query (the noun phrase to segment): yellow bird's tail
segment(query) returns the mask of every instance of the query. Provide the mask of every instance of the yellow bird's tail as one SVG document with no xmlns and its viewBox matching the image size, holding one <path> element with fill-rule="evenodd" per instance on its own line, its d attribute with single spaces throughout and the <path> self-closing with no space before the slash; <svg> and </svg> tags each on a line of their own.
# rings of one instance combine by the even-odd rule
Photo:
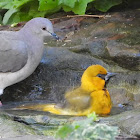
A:
<svg viewBox="0 0 140 140">
<path fill-rule="evenodd" d="M 55 104 L 39 104 L 35 105 L 24 105 L 13 109 L 16 110 L 32 110 L 41 111 L 48 112 L 58 115 L 64 115 L 79 116 L 84 116 L 90 113 L 87 109 L 87 111 L 81 111 L 83 112 L 79 111 L 78 112 L 74 111 L 70 110 L 72 109 L 65 108 L 61 108 Z"/>
<path fill-rule="evenodd" d="M 30 110 L 43 111 L 52 113 L 56 114 L 61 115 L 61 110 L 56 108 L 55 106 L 57 105 L 53 104 L 37 104 L 35 105 L 23 105 L 13 109 L 16 110 Z"/>
</svg>

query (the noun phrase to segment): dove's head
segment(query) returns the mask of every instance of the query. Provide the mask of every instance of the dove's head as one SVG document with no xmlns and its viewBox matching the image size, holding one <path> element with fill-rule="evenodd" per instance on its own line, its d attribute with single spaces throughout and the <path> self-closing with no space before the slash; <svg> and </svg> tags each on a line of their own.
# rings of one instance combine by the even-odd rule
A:
<svg viewBox="0 0 140 140">
<path fill-rule="evenodd" d="M 35 18 L 34 18 L 27 22 L 23 28 L 23 30 L 24 30 L 28 31 L 27 30 L 31 33 L 39 37 L 40 38 L 46 39 L 44 38 L 50 36 L 51 36 L 55 38 L 55 39 L 59 39 L 59 37 L 54 33 L 53 28 L 51 21 L 45 18 L 39 17 Z"/>
</svg>

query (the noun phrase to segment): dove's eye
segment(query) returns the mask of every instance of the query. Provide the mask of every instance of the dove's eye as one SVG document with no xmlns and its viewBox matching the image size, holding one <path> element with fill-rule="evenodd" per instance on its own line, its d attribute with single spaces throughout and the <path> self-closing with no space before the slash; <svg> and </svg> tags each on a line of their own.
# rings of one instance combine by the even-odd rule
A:
<svg viewBox="0 0 140 140">
<path fill-rule="evenodd" d="M 42 30 L 46 30 L 46 27 L 43 27 Z"/>
</svg>

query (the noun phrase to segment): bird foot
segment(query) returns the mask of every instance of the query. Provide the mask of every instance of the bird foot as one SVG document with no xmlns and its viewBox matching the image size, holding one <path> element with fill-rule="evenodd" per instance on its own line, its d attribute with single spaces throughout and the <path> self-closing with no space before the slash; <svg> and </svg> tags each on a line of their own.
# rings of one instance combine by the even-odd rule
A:
<svg viewBox="0 0 140 140">
<path fill-rule="evenodd" d="M 1 100 L 0 103 L 0 107 L 2 107 L 3 106 Z"/>
</svg>

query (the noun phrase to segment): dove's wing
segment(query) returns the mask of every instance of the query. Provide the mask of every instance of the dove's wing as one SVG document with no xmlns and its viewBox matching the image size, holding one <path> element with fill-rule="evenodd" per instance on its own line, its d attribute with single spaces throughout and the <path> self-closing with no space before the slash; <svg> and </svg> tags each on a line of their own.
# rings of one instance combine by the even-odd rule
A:
<svg viewBox="0 0 140 140">
<path fill-rule="evenodd" d="M 19 40 L 14 37 L 14 33 L 12 37 L 12 31 L 11 34 L 11 39 L 10 36 L 5 36 L 7 35 L 3 32 L 1 32 L 0 35 L 0 71 L 1 73 L 5 72 L 3 73 L 10 72 L 15 72 L 23 68 L 26 64 L 28 59 L 27 44 L 22 41 Z"/>
</svg>

